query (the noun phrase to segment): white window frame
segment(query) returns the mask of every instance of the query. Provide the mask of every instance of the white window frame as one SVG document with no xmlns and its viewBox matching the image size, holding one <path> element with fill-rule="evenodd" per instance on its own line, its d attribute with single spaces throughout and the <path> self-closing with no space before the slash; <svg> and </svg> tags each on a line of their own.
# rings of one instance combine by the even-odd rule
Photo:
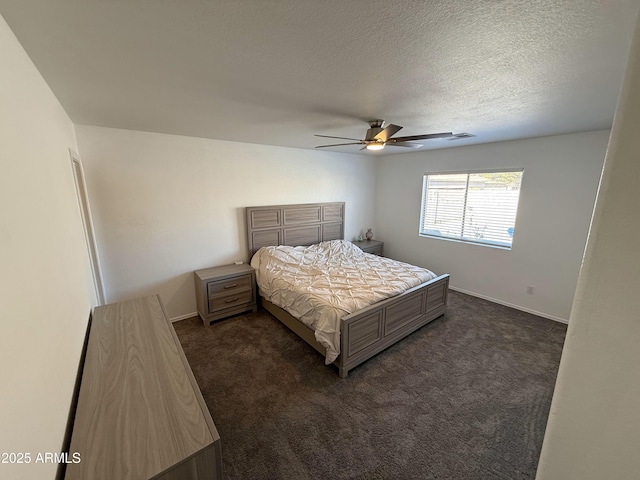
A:
<svg viewBox="0 0 640 480">
<path fill-rule="evenodd" d="M 418 233 L 420 237 L 432 238 L 478 245 L 507 250 L 511 250 L 515 236 L 516 226 L 520 201 L 522 190 L 522 183 L 524 176 L 524 168 L 504 168 L 500 169 L 486 169 L 455 171 L 440 171 L 428 172 L 423 175 L 423 185 L 421 199 L 421 204 Z M 495 240 L 476 239 L 467 237 L 434 233 L 434 231 L 428 231 L 423 229 L 425 219 L 427 203 L 427 191 L 428 177 L 438 175 L 466 175 L 483 174 L 506 173 L 515 173 L 521 173 L 520 184 L 512 235 L 510 243 L 502 242 Z M 468 192 L 468 183 L 465 192 L 465 213 L 466 211 L 466 200 Z M 463 231 L 463 225 L 459 226 Z M 464 223 L 464 213 L 462 221 Z"/>
</svg>

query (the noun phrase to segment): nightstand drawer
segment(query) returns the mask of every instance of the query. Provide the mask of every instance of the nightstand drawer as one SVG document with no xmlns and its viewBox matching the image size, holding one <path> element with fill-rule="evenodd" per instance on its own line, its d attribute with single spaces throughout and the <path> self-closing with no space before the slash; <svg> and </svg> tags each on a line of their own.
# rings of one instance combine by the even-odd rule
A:
<svg viewBox="0 0 640 480">
<path fill-rule="evenodd" d="M 249 311 L 257 312 L 257 289 L 255 283 L 255 270 L 249 265 L 240 262 L 239 264 L 225 265 L 198 270 L 194 272 L 198 313 L 205 326 L 209 326 L 211 322 Z"/>
<path fill-rule="evenodd" d="M 377 240 L 369 240 L 367 241 L 354 242 L 358 247 L 366 253 L 375 254 L 373 255 L 383 256 L 384 242 Z"/>
<path fill-rule="evenodd" d="M 252 303 L 253 299 L 253 294 L 251 289 L 243 291 L 227 293 L 214 296 L 209 298 L 208 304 L 209 306 L 209 313 L 217 312 L 229 308 L 235 307 L 239 305 Z"/>
<path fill-rule="evenodd" d="M 241 275 L 243 276 L 238 276 L 224 280 L 214 281 L 207 282 L 207 289 L 208 297 L 210 298 L 217 295 L 244 291 L 252 289 L 252 279 L 251 275 Z"/>
<path fill-rule="evenodd" d="M 380 246 L 370 247 L 372 248 L 362 249 L 367 253 L 373 254 L 375 255 L 382 256 L 383 249 L 381 245 Z"/>
</svg>

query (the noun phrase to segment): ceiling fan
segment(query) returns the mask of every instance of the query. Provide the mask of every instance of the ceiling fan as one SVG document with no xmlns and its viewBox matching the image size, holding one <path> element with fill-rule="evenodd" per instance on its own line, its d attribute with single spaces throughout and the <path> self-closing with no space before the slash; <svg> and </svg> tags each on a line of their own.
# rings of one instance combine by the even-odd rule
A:
<svg viewBox="0 0 640 480">
<path fill-rule="evenodd" d="M 370 126 L 366 133 L 365 138 L 361 140 L 353 138 L 322 135 L 315 134 L 318 137 L 348 140 L 352 140 L 354 142 L 346 143 L 315 146 L 315 148 L 323 148 L 350 145 L 363 145 L 362 150 L 382 150 L 386 145 L 390 146 L 416 148 L 420 148 L 422 144 L 409 143 L 414 141 L 441 138 L 447 138 L 456 136 L 452 132 L 448 132 L 418 135 L 392 138 L 402 127 L 397 125 L 391 124 L 384 125 L 384 120 L 378 119 L 367 122 Z"/>
</svg>

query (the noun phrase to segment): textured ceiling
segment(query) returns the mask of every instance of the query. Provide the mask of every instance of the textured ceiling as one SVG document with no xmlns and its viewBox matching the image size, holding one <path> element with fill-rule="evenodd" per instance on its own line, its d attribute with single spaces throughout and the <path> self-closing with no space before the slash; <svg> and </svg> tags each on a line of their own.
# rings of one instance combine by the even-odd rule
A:
<svg viewBox="0 0 640 480">
<path fill-rule="evenodd" d="M 323 0 L 0 0 L 0 11 L 74 123 L 265 144 L 307 148 L 326 143 L 312 135 L 319 134 L 363 138 L 368 120 L 380 118 L 405 127 L 397 136 L 449 131 L 474 133 L 477 137 L 461 140 L 431 140 L 423 142 L 425 149 L 610 128 L 639 6 L 638 0 L 431 1 Z M 383 153 L 402 153 L 408 149 L 386 147 Z M 358 153 L 358 145 L 333 150 Z"/>
</svg>

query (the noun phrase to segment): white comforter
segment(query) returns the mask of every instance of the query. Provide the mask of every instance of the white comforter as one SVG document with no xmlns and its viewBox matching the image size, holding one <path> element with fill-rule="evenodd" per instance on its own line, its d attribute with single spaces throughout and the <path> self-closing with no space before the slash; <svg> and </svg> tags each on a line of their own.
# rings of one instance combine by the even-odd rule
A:
<svg viewBox="0 0 640 480">
<path fill-rule="evenodd" d="M 350 242 L 342 240 L 334 240 L 306 247 L 262 247 L 252 258 L 251 265 L 256 271 L 257 282 L 262 296 L 300 320 L 315 331 L 315 338 L 327 349 L 326 364 L 333 362 L 340 353 L 340 321 L 342 317 L 381 300 L 391 297 L 436 277 L 433 272 L 419 267 L 366 253 Z"/>
</svg>

